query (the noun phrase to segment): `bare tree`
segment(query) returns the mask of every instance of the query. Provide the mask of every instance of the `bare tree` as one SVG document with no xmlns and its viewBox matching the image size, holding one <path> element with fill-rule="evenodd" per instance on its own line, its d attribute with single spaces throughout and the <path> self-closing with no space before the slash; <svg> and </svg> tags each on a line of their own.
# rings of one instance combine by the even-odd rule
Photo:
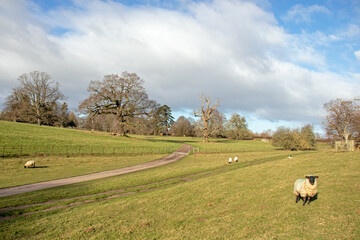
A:
<svg viewBox="0 0 360 240">
<path fill-rule="evenodd" d="M 48 73 L 44 72 L 33 71 L 33 72 L 23 74 L 17 79 L 20 81 L 21 85 L 13 90 L 12 94 L 8 97 L 6 105 L 7 105 L 7 109 L 11 111 L 15 121 L 19 119 L 25 120 L 27 122 L 31 122 L 35 121 L 38 125 L 51 123 L 48 118 L 53 118 L 56 113 L 58 101 L 65 98 L 59 89 L 59 84 L 52 80 Z"/>
<path fill-rule="evenodd" d="M 202 106 L 196 111 L 194 111 L 194 116 L 196 117 L 200 117 L 201 119 L 201 124 L 203 128 L 203 140 L 204 142 L 208 142 L 209 140 L 209 123 L 210 119 L 219 105 L 220 104 L 220 100 L 218 100 L 216 104 L 212 105 L 211 106 L 211 101 L 209 96 L 206 96 L 204 93 L 200 95 L 200 98 L 202 102 Z"/>
<path fill-rule="evenodd" d="M 117 126 L 114 131 L 122 135 L 126 135 L 125 127 L 128 123 L 128 119 L 137 116 L 145 115 L 157 107 L 159 105 L 154 101 L 149 99 L 143 86 L 144 81 L 135 73 L 124 72 L 120 75 L 117 74 L 105 75 L 103 81 L 91 81 L 88 88 L 90 96 L 81 103 L 79 107 L 80 110 L 84 110 L 85 112 L 94 116 L 105 114 L 111 114 L 116 116 Z"/>
<path fill-rule="evenodd" d="M 191 120 L 189 117 L 188 119 L 183 116 L 180 116 L 175 123 L 172 124 L 170 131 L 172 135 L 177 136 L 193 136 L 194 134 L 194 127 L 192 123 L 191 124 Z"/>
<path fill-rule="evenodd" d="M 331 137 L 336 137 L 345 140 L 346 144 L 348 141 L 352 136 L 356 134 L 356 116 L 358 116 L 358 109 L 354 101 L 347 101 L 340 99 L 336 99 L 324 104 L 324 108 L 328 114 L 324 122 L 323 123 L 325 127 L 327 135 Z"/>
</svg>

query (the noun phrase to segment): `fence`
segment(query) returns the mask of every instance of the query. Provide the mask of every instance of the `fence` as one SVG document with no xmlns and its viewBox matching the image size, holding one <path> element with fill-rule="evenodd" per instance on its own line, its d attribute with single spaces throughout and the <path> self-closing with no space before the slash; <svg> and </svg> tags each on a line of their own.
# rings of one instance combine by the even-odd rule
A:
<svg viewBox="0 0 360 240">
<path fill-rule="evenodd" d="M 335 144 L 335 148 L 336 152 L 341 151 L 354 151 L 355 149 L 355 141 L 353 140 L 349 140 L 347 143 L 343 141 L 336 141 Z"/>
<path fill-rule="evenodd" d="M 64 146 L 50 145 L 20 145 L 16 146 L 0 146 L 0 157 L 10 157 L 38 155 L 130 155 L 153 154 L 169 154 L 176 150 L 173 148 L 162 148 L 140 147 L 123 147 L 101 146 L 72 146 L 68 145 Z"/>
</svg>

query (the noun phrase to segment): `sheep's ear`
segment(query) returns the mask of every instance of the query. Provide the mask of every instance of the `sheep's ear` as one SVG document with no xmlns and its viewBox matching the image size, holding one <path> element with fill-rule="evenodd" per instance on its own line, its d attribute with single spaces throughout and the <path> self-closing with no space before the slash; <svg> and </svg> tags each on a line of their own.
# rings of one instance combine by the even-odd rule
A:
<svg viewBox="0 0 360 240">
<path fill-rule="evenodd" d="M 306 176 L 304 177 L 308 179 L 309 177 L 310 176 Z"/>
<path fill-rule="evenodd" d="M 316 178 L 320 178 L 318 176 L 314 176 Z"/>
</svg>

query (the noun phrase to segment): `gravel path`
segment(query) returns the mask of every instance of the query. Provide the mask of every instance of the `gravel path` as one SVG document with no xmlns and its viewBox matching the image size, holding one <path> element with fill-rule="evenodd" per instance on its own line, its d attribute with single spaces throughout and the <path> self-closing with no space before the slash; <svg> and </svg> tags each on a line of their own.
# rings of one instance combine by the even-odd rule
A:
<svg viewBox="0 0 360 240">
<path fill-rule="evenodd" d="M 138 171 L 155 167 L 170 163 L 181 159 L 185 157 L 192 150 L 192 146 L 183 143 L 183 146 L 175 152 L 163 158 L 159 159 L 149 162 L 133 166 L 112 170 L 96 173 L 74 177 L 55 180 L 19 186 L 0 189 L 0 197 L 4 197 L 22 193 L 35 191 L 65 185 L 82 182 L 97 179 L 119 175 Z"/>
</svg>

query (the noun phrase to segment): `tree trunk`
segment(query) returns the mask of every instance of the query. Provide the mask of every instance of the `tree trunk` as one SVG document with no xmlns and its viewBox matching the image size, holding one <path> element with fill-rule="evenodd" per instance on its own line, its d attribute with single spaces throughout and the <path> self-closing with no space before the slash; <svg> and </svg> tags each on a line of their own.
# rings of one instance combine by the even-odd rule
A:
<svg viewBox="0 0 360 240">
<path fill-rule="evenodd" d="M 203 128 L 204 134 L 203 132 L 204 136 L 204 140 L 202 141 L 207 142 L 210 140 L 208 140 L 209 136 L 208 131 L 208 121 L 204 121 L 204 130 Z"/>
</svg>

